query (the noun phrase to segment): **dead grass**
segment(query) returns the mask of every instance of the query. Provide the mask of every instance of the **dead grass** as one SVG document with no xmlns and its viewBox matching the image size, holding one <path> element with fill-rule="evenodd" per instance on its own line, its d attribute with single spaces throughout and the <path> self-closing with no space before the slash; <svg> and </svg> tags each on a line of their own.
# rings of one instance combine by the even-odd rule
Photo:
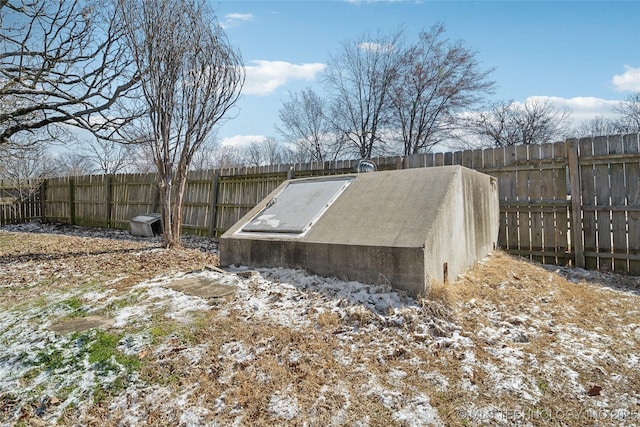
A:
<svg viewBox="0 0 640 427">
<path fill-rule="evenodd" d="M 431 281 L 428 288 L 425 298 L 426 300 L 438 302 L 443 304 L 450 307 L 452 300 L 452 292 L 451 287 L 449 283 L 444 283 L 435 281 Z"/>
<path fill-rule="evenodd" d="M 419 299 L 419 301 L 425 314 L 435 319 L 440 319 L 450 321 L 453 315 L 452 309 L 455 302 L 453 291 L 450 283 L 443 283 L 432 281 L 429 286 L 425 297 Z"/>
<path fill-rule="evenodd" d="M 13 301 L 31 297 L 34 293 L 32 288 L 38 288 L 38 294 L 49 291 L 66 289 L 89 284 L 110 283 L 110 287 L 119 290 L 125 290 L 138 283 L 168 271 L 187 271 L 200 269 L 207 265 L 216 265 L 218 261 L 217 256 L 190 249 L 163 249 L 156 244 L 97 238 L 88 238 L 42 234 L 20 233 L 5 233 L 0 234 L 0 264 L 8 267 L 0 270 L 0 300 Z M 12 265 L 19 265 L 19 268 L 7 268 Z"/>
<path fill-rule="evenodd" d="M 141 376 L 147 383 L 168 385 L 176 395 L 195 385 L 198 391 L 190 396 L 190 403 L 218 409 L 212 413 L 210 421 L 215 421 L 221 425 L 231 425 L 241 411 L 243 425 L 260 426 L 282 425 L 287 422 L 269 410 L 274 395 L 293 400 L 298 407 L 305 408 L 304 413 L 296 413 L 295 424 L 329 426 L 335 414 L 347 407 L 342 423 L 348 425 L 366 417 L 372 418 L 374 425 L 394 425 L 390 411 L 376 398 L 353 399 L 348 397 L 363 394 L 362 374 L 352 366 L 341 364 L 335 353 L 342 347 L 331 330 L 297 330 L 266 323 L 245 324 L 236 313 L 221 318 L 212 313 L 207 318 L 207 326 L 198 331 L 198 340 L 191 345 L 206 343 L 210 347 L 196 368 L 178 356 L 165 358 L 147 366 Z M 151 401 L 143 409 L 149 425 L 179 425 L 179 419 L 166 413 L 162 402 Z M 122 421 L 117 412 L 109 411 L 108 402 L 91 407 L 87 417 L 101 425 L 119 425 Z M 247 359 L 226 360 L 221 356 L 224 348 L 230 345 L 236 347 L 238 353 L 248 350 Z M 343 395 L 326 389 L 327 383 L 344 385 Z M 362 365 L 361 369 L 380 371 L 379 367 Z"/>
<path fill-rule="evenodd" d="M 620 329 L 620 325 L 637 325 L 640 318 L 638 299 L 631 293 L 615 293 L 603 284 L 571 282 L 559 275 L 548 271 L 539 266 L 502 253 L 495 253 L 490 262 L 477 266 L 451 288 L 453 302 L 460 307 L 483 307 L 481 311 L 474 310 L 472 315 L 465 315 L 462 310 L 458 319 L 464 330 L 468 332 L 476 344 L 476 358 L 480 363 L 500 365 L 500 356 L 478 350 L 515 339 L 508 334 L 510 328 L 528 330 L 524 337 L 518 337 L 518 347 L 524 354 L 522 362 L 533 379 L 527 387 L 536 387 L 541 394 L 536 404 L 541 408 L 555 408 L 566 413 L 585 413 L 584 397 L 591 385 L 608 384 L 610 393 L 637 393 L 640 377 L 636 367 L 623 362 L 637 351 L 638 340 L 629 340 L 629 334 Z M 584 391 L 580 398 L 568 399 L 564 398 L 571 385 L 561 377 L 567 372 L 554 372 L 554 366 L 558 366 L 562 360 L 564 368 L 575 372 Z M 481 329 L 488 326 L 500 326 L 506 336 L 492 341 L 482 335 Z M 501 404 L 509 408 L 517 407 L 520 399 L 517 393 L 501 396 Z M 475 382 L 482 385 L 487 378 L 487 373 L 479 372 Z M 494 401 L 493 396 L 479 396 L 488 405 Z M 617 378 L 624 378 L 626 384 L 620 388 Z M 560 422 L 551 416 L 546 422 Z M 576 340 L 571 344 L 567 341 L 570 337 Z"/>
<path fill-rule="evenodd" d="M 639 296 L 592 283 L 574 283 L 542 267 L 498 252 L 465 274 L 459 281 L 445 285 L 432 283 L 425 298 L 418 301 L 418 308 L 398 308 L 393 314 L 377 313 L 362 305 L 347 306 L 343 315 L 329 310 L 311 310 L 311 326 L 292 328 L 267 320 L 247 320 L 246 313 L 228 307 L 235 297 L 219 302 L 184 327 L 157 316 L 151 320 L 157 338 L 140 356 L 144 362 L 137 375 L 146 388 L 128 390 L 90 405 L 80 413 L 70 410 L 58 421 L 61 425 L 129 425 L 128 410 L 138 404 L 139 425 L 184 425 L 182 407 L 205 408 L 199 419 L 219 425 L 305 425 L 316 426 L 364 424 L 374 426 L 413 425 L 397 418 L 397 409 L 420 397 L 427 399 L 445 426 L 501 424 L 495 420 L 460 415 L 471 408 L 540 409 L 539 417 L 528 420 L 534 425 L 585 425 L 561 419 L 557 414 L 582 411 L 597 399 L 586 395 L 591 385 L 600 385 L 612 409 L 640 401 L 638 365 L 630 363 L 640 344 L 640 337 L 628 328 L 640 327 Z M 0 237 L 0 263 L 21 267 L 0 269 L 0 307 L 8 307 L 18 298 L 33 298 L 34 287 L 41 293 L 59 289 L 71 289 L 91 282 L 123 292 L 139 282 L 171 271 L 191 271 L 216 262 L 215 256 L 189 250 L 166 251 L 147 244 L 61 236 L 2 233 Z M 186 356 L 190 348 L 204 348 L 197 362 Z M 246 285 L 258 289 L 255 281 Z"/>
<path fill-rule="evenodd" d="M 332 330 L 338 327 L 340 323 L 340 318 L 338 314 L 332 312 L 324 311 L 318 315 L 317 322 L 319 327 L 325 330 Z"/>
</svg>

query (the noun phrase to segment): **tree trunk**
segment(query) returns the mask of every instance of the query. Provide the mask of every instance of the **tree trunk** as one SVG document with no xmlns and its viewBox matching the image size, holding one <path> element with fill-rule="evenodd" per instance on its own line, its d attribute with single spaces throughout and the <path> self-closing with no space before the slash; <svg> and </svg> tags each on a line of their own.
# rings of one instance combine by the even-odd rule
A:
<svg viewBox="0 0 640 427">
<path fill-rule="evenodd" d="M 163 234 L 163 244 L 168 248 L 172 246 L 174 239 L 172 227 L 172 202 L 171 198 L 172 188 L 171 176 L 167 177 L 161 175 L 158 182 L 160 199 Z"/>
<path fill-rule="evenodd" d="M 182 247 L 181 240 L 183 221 L 183 202 L 187 181 L 187 176 L 185 171 L 179 170 L 176 176 L 176 185 L 174 193 L 174 207 L 171 226 L 172 228 L 173 239 L 171 243 L 171 247 Z"/>
</svg>

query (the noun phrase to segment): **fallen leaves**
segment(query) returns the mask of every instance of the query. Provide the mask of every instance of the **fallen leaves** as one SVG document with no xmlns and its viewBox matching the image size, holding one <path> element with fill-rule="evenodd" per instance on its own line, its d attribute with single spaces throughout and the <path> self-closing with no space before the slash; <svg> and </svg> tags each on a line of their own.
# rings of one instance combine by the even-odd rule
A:
<svg viewBox="0 0 640 427">
<path fill-rule="evenodd" d="M 590 396 L 600 396 L 601 390 L 602 392 L 602 387 L 601 387 L 597 385 L 594 385 L 588 390 L 587 395 Z"/>
<path fill-rule="evenodd" d="M 0 270 L 0 282 L 12 299 L 21 296 L 21 291 L 37 285 L 41 291 L 73 287 L 94 280 L 108 281 L 120 278 L 115 288 L 124 289 L 167 271 L 176 270 L 188 271 L 200 268 L 204 265 L 218 263 L 218 258 L 216 254 L 185 248 L 167 250 L 160 247 L 158 243 L 150 242 L 141 242 L 103 238 L 85 238 L 74 236 L 64 236 L 49 234 L 19 233 L 7 233 L 3 235 L 12 240 L 13 244 L 7 247 L 0 247 L 0 257 L 4 262 L 4 268 Z"/>
</svg>

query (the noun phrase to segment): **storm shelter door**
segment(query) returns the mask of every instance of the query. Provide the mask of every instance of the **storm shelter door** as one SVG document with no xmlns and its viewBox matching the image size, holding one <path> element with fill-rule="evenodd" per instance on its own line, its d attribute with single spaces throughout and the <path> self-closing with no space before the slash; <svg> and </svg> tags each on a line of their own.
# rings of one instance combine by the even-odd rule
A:
<svg viewBox="0 0 640 427">
<path fill-rule="evenodd" d="M 271 200 L 265 208 L 242 228 L 242 232 L 301 234 L 307 231 L 313 224 L 341 194 L 354 178 L 354 176 L 334 178 L 298 180 L 289 182 L 287 186 Z"/>
</svg>

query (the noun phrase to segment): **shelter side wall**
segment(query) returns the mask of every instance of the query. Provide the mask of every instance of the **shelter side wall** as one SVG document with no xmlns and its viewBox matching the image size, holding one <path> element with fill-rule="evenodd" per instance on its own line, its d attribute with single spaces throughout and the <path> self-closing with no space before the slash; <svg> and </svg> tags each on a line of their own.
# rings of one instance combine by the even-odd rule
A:
<svg viewBox="0 0 640 427">
<path fill-rule="evenodd" d="M 499 229 L 499 201 L 497 183 L 497 179 L 492 177 L 471 171 L 464 171 L 462 178 L 464 205 L 465 227 L 467 231 L 468 245 L 467 243 L 468 259 L 472 260 L 467 268 L 471 266 L 475 260 L 479 260 L 496 248 Z"/>
<path fill-rule="evenodd" d="M 428 284 L 432 280 L 442 282 L 455 277 L 464 271 L 464 267 L 467 263 L 468 253 L 466 249 L 468 245 L 464 214 L 464 200 L 461 179 L 455 179 L 442 201 L 441 209 L 429 233 L 425 243 L 425 280 Z"/>
<path fill-rule="evenodd" d="M 402 290 L 415 297 L 425 292 L 424 260 L 424 248 L 349 245 L 305 242 L 299 241 L 258 240 L 223 238 L 220 242 L 220 262 L 223 267 L 234 264 L 256 267 L 272 267 L 277 266 L 285 268 L 303 269 L 313 274 L 336 277 L 342 280 L 352 280 L 370 284 L 385 283 Z"/>
<path fill-rule="evenodd" d="M 443 201 L 442 208 L 435 223 L 428 236 L 425 249 L 425 272 L 428 282 L 431 278 L 438 281 L 453 280 L 474 264 L 492 251 L 497 241 L 499 222 L 499 203 L 496 183 L 494 178 L 468 170 L 462 170 L 460 175 Z"/>
</svg>

